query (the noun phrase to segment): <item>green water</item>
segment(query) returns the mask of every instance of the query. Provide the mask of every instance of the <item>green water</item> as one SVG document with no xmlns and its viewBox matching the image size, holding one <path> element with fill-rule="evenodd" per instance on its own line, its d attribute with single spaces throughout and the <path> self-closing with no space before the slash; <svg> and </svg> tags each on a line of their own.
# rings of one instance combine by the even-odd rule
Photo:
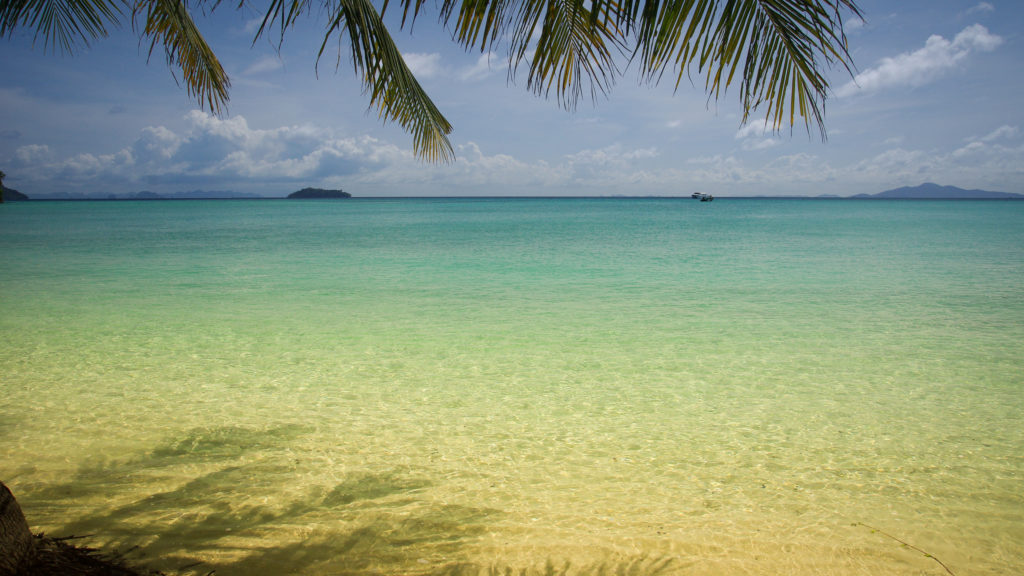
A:
<svg viewBox="0 0 1024 576">
<path fill-rule="evenodd" d="M 129 551 L 128 558 L 172 573 L 233 575 L 327 574 L 947 574 L 937 558 L 959 576 L 1024 573 L 1024 202 L 729 200 L 545 200 L 541 199 L 20 203 L 0 206 L 0 477 L 15 492 L 35 530 L 54 535 L 89 534 L 85 544 Z"/>
</svg>

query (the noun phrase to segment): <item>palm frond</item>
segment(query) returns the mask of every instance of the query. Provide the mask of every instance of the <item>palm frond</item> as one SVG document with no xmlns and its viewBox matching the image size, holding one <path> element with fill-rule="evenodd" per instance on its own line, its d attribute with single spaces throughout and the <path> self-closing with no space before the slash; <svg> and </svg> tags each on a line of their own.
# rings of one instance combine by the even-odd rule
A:
<svg viewBox="0 0 1024 576">
<path fill-rule="evenodd" d="M 843 10 L 861 18 L 861 13 L 853 0 L 667 0 L 646 0 L 647 4 L 657 4 L 658 10 L 645 8 L 641 13 L 636 53 L 642 73 L 650 81 L 657 82 L 668 67 L 677 71 L 676 89 L 694 64 L 705 77 L 705 89 L 711 97 L 719 99 L 741 69 L 740 96 L 745 122 L 756 109 L 767 107 L 766 118 L 777 131 L 787 122 L 792 129 L 799 114 L 809 131 L 815 124 L 824 139 L 824 104 L 829 86 L 825 73 L 827 67 L 840 64 L 850 71 L 852 66 L 843 27 Z"/>
<path fill-rule="evenodd" d="M 453 128 L 423 89 L 407 65 L 378 13 L 369 0 L 334 0 L 328 33 L 348 31 L 351 50 L 351 57 L 354 68 L 362 73 L 364 85 L 369 93 L 371 105 L 376 105 L 381 119 L 396 122 L 412 134 L 414 153 L 430 161 L 449 162 L 455 155 L 447 136 Z M 323 55 L 328 40 L 325 36 L 318 57 Z"/>
<path fill-rule="evenodd" d="M 862 17 L 855 0 L 442 0 L 440 19 L 451 27 L 454 38 L 467 49 L 489 50 L 507 41 L 512 74 L 519 64 L 529 59 L 528 88 L 541 95 L 556 94 L 565 106 L 572 108 L 589 82 L 591 95 L 607 92 L 620 72 L 615 60 L 615 49 L 627 49 L 645 81 L 657 84 L 668 69 L 676 73 L 675 89 L 694 68 L 704 76 L 708 95 L 718 100 L 732 82 L 739 81 L 744 120 L 763 106 L 774 128 L 795 124 L 797 115 L 804 119 L 808 130 L 815 124 L 824 138 L 824 104 L 829 86 L 825 71 L 838 64 L 850 71 L 852 66 L 843 27 L 843 14 Z M 411 13 L 413 20 L 427 0 L 402 0 L 403 24 Z"/>
<path fill-rule="evenodd" d="M 294 24 L 298 17 L 308 12 L 311 6 L 310 0 L 271 0 L 260 26 L 254 37 L 253 44 L 260 38 L 272 27 L 277 26 L 279 30 L 279 43 L 283 42 L 286 31 Z M 241 0 L 241 5 L 245 5 L 245 0 Z"/>
<path fill-rule="evenodd" d="M 521 64 L 528 62 L 527 88 L 539 95 L 550 96 L 553 92 L 564 107 L 573 110 L 586 91 L 593 100 L 600 94 L 607 94 L 620 72 L 615 59 L 625 53 L 625 36 L 616 22 L 615 5 L 606 2 L 596 9 L 586 0 L 445 0 L 441 7 L 441 19 L 452 27 L 454 39 L 468 49 L 490 50 L 503 41 L 508 41 L 510 79 L 514 77 Z M 417 13 L 424 0 L 405 0 L 406 15 L 411 3 Z"/>
<path fill-rule="evenodd" d="M 813 123 L 825 138 L 824 104 L 829 88 L 826 69 L 838 64 L 853 72 L 843 27 L 844 13 L 862 17 L 855 0 L 440 0 L 440 17 L 463 48 L 489 51 L 507 42 L 510 78 L 524 65 L 528 66 L 527 88 L 541 96 L 556 96 L 563 106 L 573 109 L 587 91 L 593 99 L 609 91 L 620 74 L 619 57 L 638 64 L 642 78 L 656 84 L 669 69 L 676 73 L 675 88 L 696 68 L 710 98 L 719 99 L 738 77 L 745 122 L 755 110 L 766 108 L 766 120 L 778 131 L 787 121 L 791 129 L 800 115 L 810 132 Z M 187 0 L 0 0 L 0 36 L 11 36 L 18 27 L 35 28 L 36 39 L 66 51 L 105 34 L 107 25 L 116 25 L 123 6 L 131 10 L 133 23 L 144 18 L 143 35 L 150 40 L 149 55 L 162 43 L 169 65 L 180 67 L 189 94 L 218 114 L 228 101 L 229 79 L 193 21 Z M 256 40 L 277 26 L 281 36 L 315 6 L 328 21 L 317 59 L 318 64 L 332 38 L 342 42 L 346 33 L 353 65 L 382 120 L 396 122 L 413 135 L 415 153 L 429 160 L 450 161 L 454 152 L 447 137 L 452 128 L 411 73 L 371 0 L 270 0 Z M 402 25 L 415 21 L 427 0 L 398 0 L 402 10 Z M 225 0 L 191 0 L 194 6 L 214 9 Z M 248 6 L 249 0 L 237 0 L 239 7 Z M 382 12 L 390 1 L 382 0 Z"/>
<path fill-rule="evenodd" d="M 454 150 L 447 136 L 453 128 L 426 93 L 408 67 L 378 12 L 369 0 L 324 0 L 323 5 L 327 11 L 328 25 L 318 54 L 317 63 L 322 58 L 333 36 L 347 33 L 353 67 L 361 76 L 372 106 L 376 106 L 380 117 L 385 121 L 396 122 L 412 135 L 415 155 L 430 161 L 448 162 L 454 158 Z M 275 27 L 280 28 L 282 38 L 287 28 L 295 23 L 296 19 L 310 9 L 310 0 L 272 0 L 256 38 Z"/>
<path fill-rule="evenodd" d="M 209 110 L 219 114 L 226 107 L 229 97 L 230 80 L 213 51 L 201 35 L 190 14 L 185 0 L 138 0 L 134 7 L 133 20 L 144 13 L 145 20 L 143 35 L 150 39 L 150 58 L 158 43 L 163 45 L 168 65 L 180 67 L 188 93 Z"/>
<path fill-rule="evenodd" d="M 91 40 L 107 36 L 107 25 L 117 26 L 125 3 L 121 0 L 6 0 L 0 3 L 0 37 L 10 37 L 18 27 L 35 28 L 34 42 L 43 37 L 44 49 L 59 49 L 65 53 L 70 53 L 80 44 L 88 47 Z"/>
<path fill-rule="evenodd" d="M 552 0 L 547 3 L 542 20 L 538 5 L 525 3 L 521 12 L 520 24 L 512 38 L 516 65 L 522 61 L 533 42 L 532 37 L 538 22 L 542 22 L 533 57 L 530 63 L 527 87 L 539 95 L 550 95 L 553 86 L 556 94 L 566 108 L 573 109 L 581 98 L 585 84 L 589 89 L 591 99 L 595 100 L 598 93 L 607 95 L 619 73 L 612 48 L 618 48 L 620 54 L 625 45 L 616 28 L 607 25 L 607 19 L 593 15 L 581 0 Z"/>
</svg>

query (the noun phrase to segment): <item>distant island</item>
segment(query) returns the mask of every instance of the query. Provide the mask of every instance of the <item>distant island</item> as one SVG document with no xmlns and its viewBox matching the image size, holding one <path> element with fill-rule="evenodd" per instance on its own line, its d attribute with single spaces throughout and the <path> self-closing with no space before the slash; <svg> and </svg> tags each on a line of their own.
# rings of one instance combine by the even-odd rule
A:
<svg viewBox="0 0 1024 576">
<path fill-rule="evenodd" d="M 287 196 L 288 199 L 334 199 L 351 198 L 351 194 L 340 190 L 336 190 L 313 188 L 308 187 L 292 193 Z"/>
<path fill-rule="evenodd" d="M 903 187 L 889 190 L 875 194 L 859 194 L 850 197 L 852 198 L 883 199 L 1024 199 L 1024 194 L 979 190 L 975 189 L 967 190 L 952 186 L 944 186 L 933 183 L 926 183 L 913 187 Z"/>
</svg>

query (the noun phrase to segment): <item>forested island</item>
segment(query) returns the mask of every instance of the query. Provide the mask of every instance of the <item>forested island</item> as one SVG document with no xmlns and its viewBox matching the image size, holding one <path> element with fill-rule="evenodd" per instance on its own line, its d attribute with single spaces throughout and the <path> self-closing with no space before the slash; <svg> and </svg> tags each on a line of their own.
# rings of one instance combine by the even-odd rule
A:
<svg viewBox="0 0 1024 576">
<path fill-rule="evenodd" d="M 308 187 L 292 193 L 287 196 L 288 199 L 336 199 L 351 198 L 351 194 L 340 190 L 336 190 L 313 188 Z"/>
</svg>

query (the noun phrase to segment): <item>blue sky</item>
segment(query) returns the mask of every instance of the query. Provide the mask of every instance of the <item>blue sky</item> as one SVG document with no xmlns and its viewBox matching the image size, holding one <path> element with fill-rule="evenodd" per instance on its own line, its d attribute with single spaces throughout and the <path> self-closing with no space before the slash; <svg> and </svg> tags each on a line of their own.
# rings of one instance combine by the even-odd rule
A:
<svg viewBox="0 0 1024 576">
<path fill-rule="evenodd" d="M 855 22 L 847 29 L 858 75 L 855 84 L 842 69 L 832 71 L 834 92 L 827 105 L 828 142 L 799 128 L 776 136 L 763 131 L 764 115 L 743 126 L 735 88 L 717 102 L 707 100 L 700 78 L 674 92 L 671 80 L 651 88 L 628 69 L 607 98 L 583 102 L 571 113 L 526 91 L 525 82 L 508 83 L 504 54 L 467 53 L 429 16 L 421 17 L 412 31 L 392 29 L 397 42 L 425 88 L 452 123 L 457 161 L 433 166 L 413 157 L 410 137 L 397 126 L 380 123 L 343 54 L 337 71 L 333 51 L 314 68 L 320 38 L 313 19 L 287 36 L 280 52 L 267 40 L 251 42 L 260 14 L 225 8 L 198 23 L 233 80 L 228 113 L 219 117 L 201 112 L 175 80 L 159 49 L 150 62 L 129 26 L 68 57 L 45 49 L 26 31 L 0 42 L 0 169 L 7 173 L 5 184 L 35 197 L 56 193 L 97 195 L 222 189 L 277 197 L 307 186 L 342 188 L 358 196 L 479 195 L 688 195 L 696 190 L 720 195 L 853 195 L 927 182 L 1024 194 L 1024 3 L 1014 0 L 861 0 L 867 22 Z"/>
</svg>

